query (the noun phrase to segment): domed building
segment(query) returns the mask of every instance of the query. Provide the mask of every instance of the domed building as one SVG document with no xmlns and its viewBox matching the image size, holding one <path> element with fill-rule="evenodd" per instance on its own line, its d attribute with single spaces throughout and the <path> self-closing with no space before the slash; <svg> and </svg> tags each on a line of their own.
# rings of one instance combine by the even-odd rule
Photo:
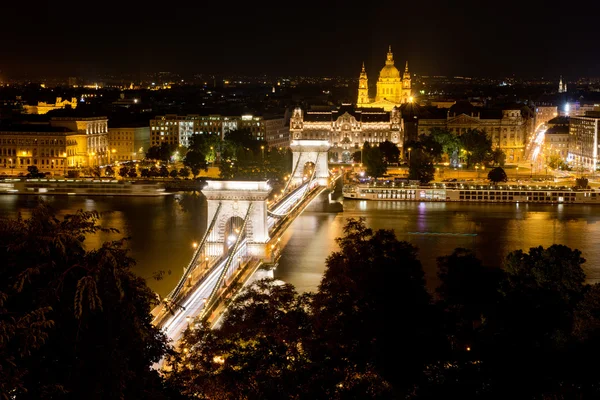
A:
<svg viewBox="0 0 600 400">
<path fill-rule="evenodd" d="M 368 79 L 363 62 L 362 70 L 359 79 L 357 106 L 362 108 L 369 107 L 382 108 L 387 111 L 391 111 L 395 106 L 412 101 L 410 72 L 408 70 L 408 62 L 406 62 L 404 73 L 401 75 L 400 71 L 395 67 L 394 62 L 393 55 L 390 45 L 384 66 L 380 72 L 377 84 L 377 89 L 375 98 L 369 97 L 368 88 Z"/>
</svg>

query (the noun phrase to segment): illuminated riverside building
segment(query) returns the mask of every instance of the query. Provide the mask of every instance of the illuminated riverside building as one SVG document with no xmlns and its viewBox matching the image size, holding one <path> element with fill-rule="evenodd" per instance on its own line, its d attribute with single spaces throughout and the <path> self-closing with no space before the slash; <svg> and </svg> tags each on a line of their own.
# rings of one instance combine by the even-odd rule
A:
<svg viewBox="0 0 600 400">
<path fill-rule="evenodd" d="M 387 140 L 395 144 L 401 148 L 403 143 L 403 125 L 399 109 L 395 107 L 390 112 L 383 109 L 368 108 L 362 109 L 354 108 L 349 104 L 344 104 L 340 107 L 334 109 L 328 108 L 314 107 L 306 111 L 299 108 L 294 109 L 290 122 L 290 136 L 292 140 L 299 139 L 328 140 L 331 146 L 330 153 L 335 161 L 347 162 L 351 160 L 353 153 L 361 149 L 365 141 L 375 146 Z"/>
<path fill-rule="evenodd" d="M 147 126 L 124 126 L 120 127 L 108 127 L 108 141 L 110 149 L 110 163 L 131 161 L 143 159 L 147 150 L 150 146 L 150 128 Z"/>
<path fill-rule="evenodd" d="M 567 161 L 577 169 L 585 170 L 593 172 L 598 168 L 598 153 L 599 139 L 598 137 L 600 125 L 600 112 L 596 111 L 588 111 L 585 116 L 571 116 L 569 120 L 569 129 L 570 141 Z"/>
<path fill-rule="evenodd" d="M 63 127 L 71 131 L 77 133 L 79 138 L 84 140 L 78 140 L 78 144 L 73 154 L 69 154 L 72 162 L 71 167 L 81 167 L 86 166 L 93 167 L 108 164 L 110 157 L 108 139 L 108 121 L 107 117 L 54 117 L 50 119 L 50 125 L 56 127 Z"/>
<path fill-rule="evenodd" d="M 381 108 L 389 112 L 396 106 L 412 101 L 411 84 L 411 78 L 408 69 L 408 62 L 406 62 L 404 73 L 401 75 L 399 71 L 395 66 L 392 52 L 390 45 L 386 58 L 385 65 L 381 70 L 376 85 L 376 94 L 374 98 L 369 97 L 368 77 L 363 63 L 362 70 L 359 77 L 359 82 L 357 102 L 357 107 L 362 108 L 370 107 L 377 108 Z"/>
<path fill-rule="evenodd" d="M 53 127 L 46 125 L 39 126 L 23 124 L 4 128 L 0 131 L 0 169 L 3 174 L 10 175 L 28 174 L 27 167 L 36 166 L 40 172 L 48 172 L 54 175 L 62 175 L 69 161 L 74 158 L 68 155 L 76 153 L 77 143 L 77 135 L 65 128 Z"/>
<path fill-rule="evenodd" d="M 224 139 L 225 134 L 230 131 L 242 129 L 248 129 L 255 140 L 267 140 L 268 135 L 267 130 L 270 126 L 276 126 L 266 123 L 267 120 L 280 119 L 282 124 L 285 124 L 285 119 L 282 115 L 274 118 L 250 115 L 233 116 L 213 115 L 198 115 L 192 114 L 184 116 L 172 114 L 168 114 L 150 120 L 150 141 L 152 146 L 164 143 L 176 145 L 189 146 L 189 136 L 196 134 L 202 134 L 217 135 L 222 139 Z M 279 129 L 278 124 L 275 128 Z"/>
<path fill-rule="evenodd" d="M 516 104 L 493 109 L 476 107 L 465 101 L 459 101 L 447 110 L 439 109 L 437 113 L 425 112 L 418 119 L 418 135 L 425 134 L 430 134 L 433 129 L 438 128 L 447 129 L 455 134 L 460 135 L 471 129 L 476 129 L 484 131 L 492 141 L 492 148 L 500 148 L 506 155 L 506 162 L 515 163 L 523 161 L 525 145 L 527 140 L 534 129 L 535 115 L 529 107 Z"/>
<path fill-rule="evenodd" d="M 7 126 L 0 129 L 0 168 L 4 174 L 16 175 L 20 173 L 27 174 L 27 166 L 36 166 L 40 172 L 48 172 L 54 175 L 62 175 L 70 168 L 91 167 L 105 165 L 109 160 L 107 133 L 107 117 L 57 117 L 51 119 L 49 123 L 38 124 L 29 123 Z"/>
</svg>

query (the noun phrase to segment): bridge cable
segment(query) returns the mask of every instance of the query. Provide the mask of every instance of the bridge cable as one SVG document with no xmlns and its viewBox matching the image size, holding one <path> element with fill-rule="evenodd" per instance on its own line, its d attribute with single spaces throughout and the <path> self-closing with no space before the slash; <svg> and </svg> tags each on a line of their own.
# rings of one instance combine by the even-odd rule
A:
<svg viewBox="0 0 600 400">
<path fill-rule="evenodd" d="M 300 198 L 289 210 L 282 214 L 276 213 L 272 211 L 268 210 L 266 211 L 271 215 L 279 217 L 283 217 L 288 216 L 291 212 L 297 208 L 299 204 L 303 201 L 309 191 L 308 189 L 314 180 L 315 174 L 316 176 L 317 164 L 318 160 L 321 153 L 317 153 L 317 156 L 315 162 L 315 167 L 312 172 L 311 176 L 308 182 L 307 182 L 301 197 Z"/>
<path fill-rule="evenodd" d="M 199 256 L 201 252 L 205 246 L 207 240 L 214 227 L 219 215 L 222 206 L 222 202 L 219 202 L 213 218 L 211 222 L 207 228 L 203 237 L 200 243 L 197 247 L 194 253 L 190 262 L 184 271 L 183 275 L 174 289 L 169 294 L 166 299 L 170 300 L 177 297 L 184 286 L 187 278 L 192 271 L 196 268 L 196 264 L 198 260 Z"/>
<path fill-rule="evenodd" d="M 301 157 L 299 156 L 295 166 L 284 188 L 284 193 L 287 192 L 289 186 L 293 178 L 300 163 Z M 316 167 L 315 168 L 316 170 Z"/>
<path fill-rule="evenodd" d="M 212 291 L 208 297 L 204 306 L 201 311 L 199 316 L 199 320 L 203 319 L 207 310 L 211 307 L 215 299 L 217 291 L 222 283 L 234 257 L 237 252 L 239 244 L 241 240 L 242 234 L 245 230 L 246 224 L 249 219 L 253 204 L 254 203 L 250 203 L 245 217 L 242 225 L 240 228 L 240 232 L 236 239 L 236 240 L 230 251 L 230 254 L 224 267 L 219 276 L 217 281 L 213 287 Z"/>
</svg>

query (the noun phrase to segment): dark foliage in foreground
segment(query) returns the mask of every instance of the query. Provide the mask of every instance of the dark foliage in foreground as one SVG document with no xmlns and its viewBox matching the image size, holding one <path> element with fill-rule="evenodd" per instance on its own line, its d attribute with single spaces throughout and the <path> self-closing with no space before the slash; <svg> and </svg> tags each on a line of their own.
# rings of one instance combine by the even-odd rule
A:
<svg viewBox="0 0 600 400">
<path fill-rule="evenodd" d="M 41 203 L 29 219 L 3 220 L 0 224 L 0 250 L 2 257 L 0 274 L 0 399 L 77 399 L 166 398 L 162 380 L 150 366 L 164 355 L 167 350 L 165 336 L 151 324 L 150 310 L 156 298 L 144 281 L 130 272 L 134 261 L 127 256 L 122 240 L 104 243 L 99 249 L 87 250 L 84 244 L 85 237 L 101 230 L 97 223 L 99 216 L 96 212 L 79 212 L 59 220 L 47 204 Z"/>
<path fill-rule="evenodd" d="M 175 368 L 166 378 L 191 398 L 216 399 L 433 399 L 446 398 L 469 399 L 538 399 L 597 398 L 600 379 L 593 361 L 600 346 L 600 285 L 586 285 L 580 252 L 561 245 L 512 252 L 507 257 L 502 269 L 487 267 L 468 249 L 457 249 L 450 255 L 438 258 L 440 285 L 433 297 L 426 291 L 423 272 L 414 246 L 397 239 L 391 230 L 368 230 L 362 220 L 349 219 L 346 224 L 344 237 L 338 239 L 339 250 L 327 258 L 327 268 L 316 293 L 298 295 L 292 286 L 266 280 L 258 282 L 235 301 L 221 328 L 210 330 L 198 327 L 185 333 L 185 352 L 172 361 Z"/>
</svg>

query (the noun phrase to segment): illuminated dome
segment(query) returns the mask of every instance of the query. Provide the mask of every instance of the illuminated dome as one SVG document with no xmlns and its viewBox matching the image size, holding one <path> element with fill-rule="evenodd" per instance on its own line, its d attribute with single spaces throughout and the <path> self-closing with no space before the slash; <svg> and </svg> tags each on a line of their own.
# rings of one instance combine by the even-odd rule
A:
<svg viewBox="0 0 600 400">
<path fill-rule="evenodd" d="M 388 52 L 385 65 L 382 69 L 379 76 L 380 79 L 400 79 L 400 73 L 394 65 L 393 55 L 391 51 L 391 45 Z"/>
</svg>

